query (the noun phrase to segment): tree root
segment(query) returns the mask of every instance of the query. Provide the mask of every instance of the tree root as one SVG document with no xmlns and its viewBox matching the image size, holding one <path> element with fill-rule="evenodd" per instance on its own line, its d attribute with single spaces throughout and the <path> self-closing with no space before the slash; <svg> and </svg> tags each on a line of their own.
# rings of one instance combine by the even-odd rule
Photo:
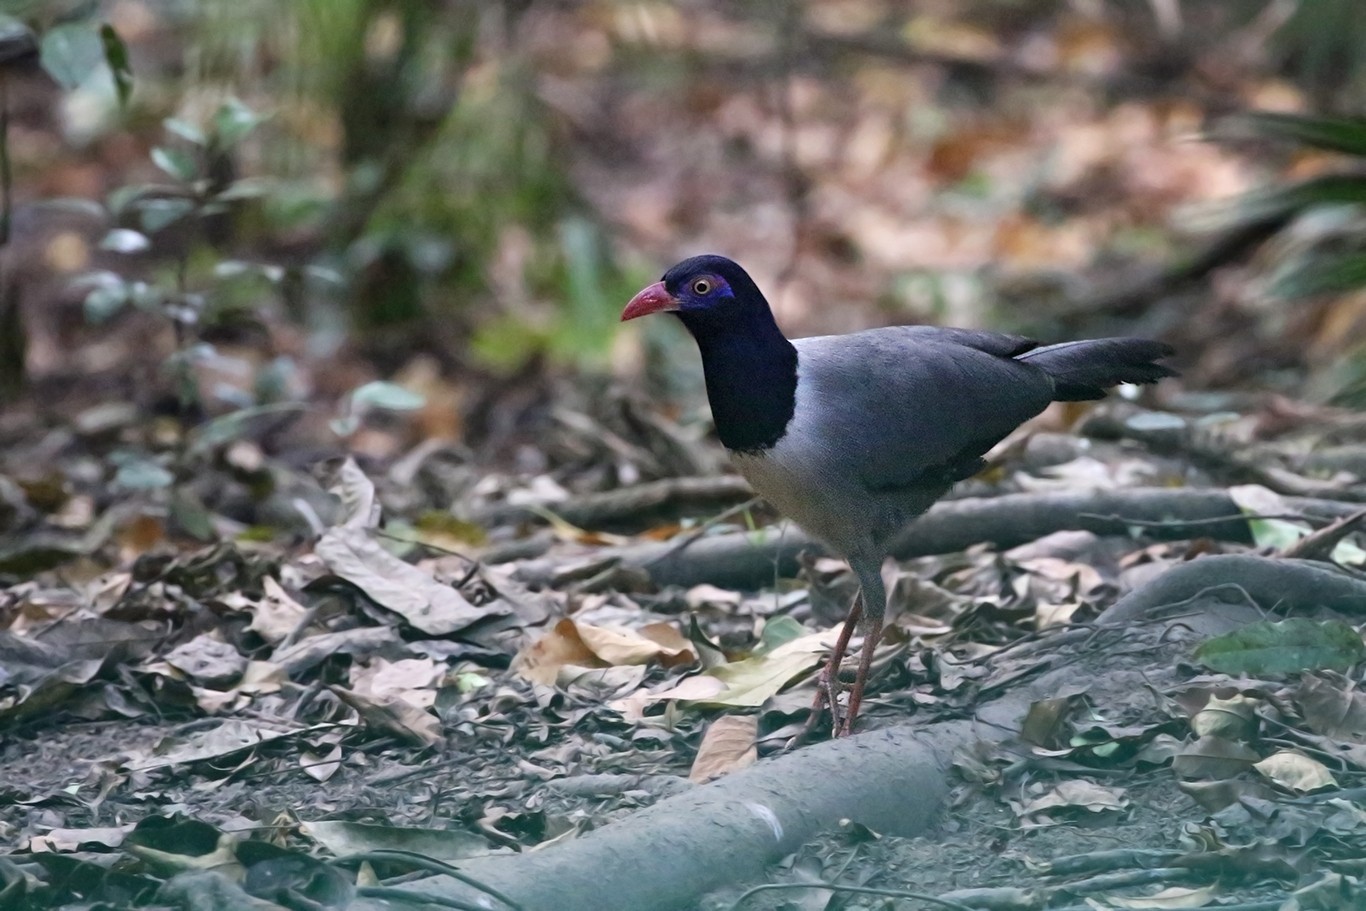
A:
<svg viewBox="0 0 1366 911">
<path fill-rule="evenodd" d="M 1101 625 L 1114 625 L 1155 618 L 1159 611 L 1189 604 L 1202 596 L 1235 603 L 1252 604 L 1263 610 L 1275 610 L 1283 613 L 1327 608 L 1358 615 L 1366 612 L 1366 580 L 1329 564 L 1302 560 L 1272 559 L 1250 555 L 1211 555 L 1180 564 L 1164 572 L 1142 587 L 1124 596 L 1102 613 L 1096 622 Z"/>
<path fill-rule="evenodd" d="M 588 494 L 557 502 L 547 502 L 534 506 L 507 504 L 496 504 L 475 510 L 465 518 L 487 527 L 527 523 L 544 524 L 550 514 L 576 526 L 596 529 L 645 524 L 663 514 L 712 509 L 743 501 L 755 495 L 745 480 L 737 475 L 719 475 L 712 477 L 693 477 L 675 478 L 645 483 L 611 491 Z"/>
<path fill-rule="evenodd" d="M 1137 526 L 1149 539 L 1178 540 L 1196 537 L 1251 544 L 1248 523 L 1233 500 L 1223 490 L 1142 488 L 1110 491 L 1027 493 L 941 502 L 909 525 L 893 544 L 892 555 L 898 559 L 963 550 L 976 543 L 989 542 L 1001 548 L 1014 547 L 1060 530 L 1087 530 L 1099 535 L 1127 535 Z M 805 549 L 824 549 L 801 532 L 793 528 L 752 533 L 734 533 L 702 538 L 679 550 L 672 542 L 642 544 L 593 551 L 594 561 L 614 559 L 624 566 L 644 570 L 656 585 L 691 586 L 705 582 L 731 588 L 754 588 L 771 580 L 775 574 L 790 576 L 796 574 L 798 554 Z M 1287 508 L 1307 517 L 1328 521 L 1349 514 L 1359 507 L 1331 500 L 1287 498 Z M 566 568 L 565 559 L 528 560 L 518 567 L 517 578 L 532 585 L 547 586 Z"/>
<path fill-rule="evenodd" d="M 911 836 L 929 827 L 949 790 L 949 767 L 955 751 L 972 740 L 973 726 L 955 721 L 919 731 L 904 725 L 819 744 L 771 759 L 710 784 L 659 802 L 624 819 L 543 852 L 472 859 L 461 864 L 462 871 L 507 894 L 530 911 L 663 911 L 690 903 L 707 890 L 757 876 L 765 866 L 849 818 L 882 832 Z M 470 897 L 462 884 L 445 876 L 406 885 L 408 889 L 449 897 Z M 376 910 L 381 906 L 358 902 L 355 907 Z"/>
</svg>

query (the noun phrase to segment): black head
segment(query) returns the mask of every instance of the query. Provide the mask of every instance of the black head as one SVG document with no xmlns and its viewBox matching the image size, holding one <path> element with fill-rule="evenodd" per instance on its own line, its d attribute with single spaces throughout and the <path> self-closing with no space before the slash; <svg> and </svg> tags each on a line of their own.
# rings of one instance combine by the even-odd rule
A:
<svg viewBox="0 0 1366 911">
<path fill-rule="evenodd" d="M 682 261 L 667 271 L 660 282 L 650 285 L 635 296 L 622 313 L 623 321 L 658 312 L 677 312 L 690 327 L 697 325 L 719 325 L 729 320 L 744 319 L 757 313 L 770 314 L 767 302 L 749 275 L 734 261 L 720 255 L 701 255 Z"/>
</svg>

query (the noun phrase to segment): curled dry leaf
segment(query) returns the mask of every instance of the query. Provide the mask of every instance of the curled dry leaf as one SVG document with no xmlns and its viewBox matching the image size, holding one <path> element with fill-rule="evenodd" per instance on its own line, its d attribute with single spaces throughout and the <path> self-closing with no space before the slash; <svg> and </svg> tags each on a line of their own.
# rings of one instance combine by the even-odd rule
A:
<svg viewBox="0 0 1366 911">
<path fill-rule="evenodd" d="M 1191 730 L 1199 737 L 1211 736 L 1234 740 L 1248 740 L 1257 730 L 1256 708 L 1260 702 L 1242 694 L 1236 694 L 1227 700 L 1212 695 L 1206 705 L 1191 718 Z"/>
<path fill-rule="evenodd" d="M 348 456 L 341 465 L 329 490 L 342 503 L 342 512 L 338 522 L 339 527 L 351 529 L 365 529 L 377 527 L 380 519 L 380 506 L 373 483 L 358 466 L 354 459 Z"/>
<path fill-rule="evenodd" d="M 528 681 L 544 685 L 555 684 L 565 667 L 598 668 L 641 665 L 655 659 L 666 666 L 694 663 L 697 659 L 692 644 L 668 623 L 654 623 L 636 630 L 590 625 L 564 617 L 542 637 L 520 651 L 513 660 L 513 669 Z"/>
<path fill-rule="evenodd" d="M 334 686 L 331 691 L 360 714 L 366 725 L 378 732 L 392 735 L 401 740 L 418 746 L 429 747 L 439 745 L 444 739 L 440 723 L 435 716 L 405 700 L 390 696 L 375 697 Z"/>
<path fill-rule="evenodd" d="M 743 716 L 727 715 L 712 722 L 704 735 L 688 777 L 694 783 L 704 783 L 750 765 L 758 759 L 754 740 L 757 734 L 757 717 L 752 715 Z"/>
<path fill-rule="evenodd" d="M 1260 758 L 1254 750 L 1244 744 L 1216 736 L 1204 736 L 1187 745 L 1173 758 L 1172 770 L 1179 779 L 1228 779 L 1241 774 Z"/>
<path fill-rule="evenodd" d="M 1316 733 L 1361 743 L 1366 740 L 1366 693 L 1357 689 L 1354 681 L 1334 671 L 1303 675 L 1294 698 L 1309 728 Z"/>
<path fill-rule="evenodd" d="M 306 821 L 299 824 L 299 831 L 337 856 L 370 851 L 385 850 L 405 851 L 441 861 L 450 862 L 495 853 L 488 840 L 479 835 L 458 829 L 436 829 L 412 827 L 402 827 L 345 821 Z"/>
<path fill-rule="evenodd" d="M 1321 763 L 1299 752 L 1282 750 L 1254 764 L 1253 767 L 1261 774 L 1276 783 L 1290 790 L 1303 793 L 1326 787 L 1337 787 L 1337 781 L 1328 769 Z"/>
<path fill-rule="evenodd" d="M 674 700 L 699 704 L 739 707 L 758 707 L 779 692 L 795 678 L 815 668 L 840 632 L 841 624 L 829 630 L 801 636 L 746 659 L 712 667 L 706 673 L 687 678 L 677 684 L 652 692 L 638 692 L 610 704 L 611 709 L 624 712 L 628 720 L 638 720 L 650 704 Z"/>
</svg>

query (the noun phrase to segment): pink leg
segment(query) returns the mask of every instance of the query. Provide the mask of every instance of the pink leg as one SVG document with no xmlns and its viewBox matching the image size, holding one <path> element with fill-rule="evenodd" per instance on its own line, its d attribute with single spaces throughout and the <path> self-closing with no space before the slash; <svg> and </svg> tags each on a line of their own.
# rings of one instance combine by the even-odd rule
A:
<svg viewBox="0 0 1366 911">
<path fill-rule="evenodd" d="M 850 692 L 849 702 L 843 723 L 835 736 L 844 736 L 851 733 L 860 709 L 864 691 L 870 671 L 872 658 L 882 631 L 882 616 L 870 617 L 865 631 L 859 666 L 854 683 Z"/>
</svg>

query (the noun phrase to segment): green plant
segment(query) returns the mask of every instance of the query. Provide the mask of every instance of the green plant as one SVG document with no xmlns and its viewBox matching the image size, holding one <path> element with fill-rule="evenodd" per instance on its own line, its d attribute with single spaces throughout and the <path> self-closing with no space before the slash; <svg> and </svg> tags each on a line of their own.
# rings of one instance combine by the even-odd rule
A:
<svg viewBox="0 0 1366 911">
<path fill-rule="evenodd" d="M 171 377 L 182 412 L 189 415 L 205 412 L 206 395 L 198 385 L 196 367 L 217 356 L 215 349 L 201 338 L 205 328 L 258 318 L 262 291 L 278 291 L 286 275 L 280 267 L 198 255 L 213 220 L 229 216 L 234 208 L 269 191 L 270 182 L 252 179 L 221 179 L 213 166 L 257 127 L 263 118 L 235 99 L 222 104 L 203 127 L 175 118 L 165 123 L 171 142 L 151 149 L 151 159 L 168 179 L 160 182 L 119 187 L 100 205 L 91 203 L 89 210 L 110 228 L 98 244 L 104 250 L 139 258 L 142 269 L 93 271 L 78 281 L 88 289 L 83 300 L 87 319 L 98 325 L 130 307 L 164 317 L 175 335 L 175 350 L 164 366 Z M 147 278 L 130 278 L 151 266 Z M 169 242 L 154 245 L 156 237 Z"/>
<path fill-rule="evenodd" d="M 1299 147 L 1342 155 L 1343 165 L 1327 173 L 1243 195 L 1215 214 L 1212 224 L 1222 227 L 1264 224 L 1276 229 L 1264 249 L 1267 266 L 1261 285 L 1264 294 L 1273 301 L 1292 304 L 1312 299 L 1366 292 L 1366 119 L 1259 112 L 1231 117 L 1215 135 L 1224 140 L 1253 136 L 1291 142 Z M 1340 403 L 1366 408 L 1366 346 L 1358 345 L 1330 372 L 1331 398 Z"/>
<path fill-rule="evenodd" d="M 9 244 L 12 215 L 11 185 L 12 181 L 9 148 L 9 99 L 7 66 L 37 55 L 43 68 L 64 89 L 72 91 L 101 71 L 108 73 L 120 104 L 126 104 L 132 88 L 132 75 L 125 46 L 113 28 L 96 17 L 94 4 L 77 6 L 74 10 L 53 9 L 54 4 L 28 0 L 10 0 L 5 13 L 0 13 L 0 249 Z M 23 388 L 26 337 L 18 291 L 0 261 L 0 397 L 13 395 Z"/>
</svg>

